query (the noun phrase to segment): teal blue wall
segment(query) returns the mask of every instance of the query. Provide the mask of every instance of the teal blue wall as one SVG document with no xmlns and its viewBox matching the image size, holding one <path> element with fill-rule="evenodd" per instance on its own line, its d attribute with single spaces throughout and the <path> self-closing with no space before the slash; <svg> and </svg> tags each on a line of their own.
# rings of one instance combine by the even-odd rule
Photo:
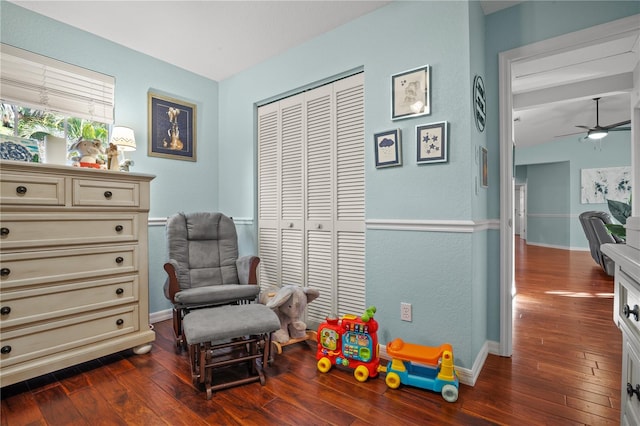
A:
<svg viewBox="0 0 640 426">
<path fill-rule="evenodd" d="M 530 2 L 484 17 L 477 2 L 452 1 L 394 2 L 227 80 L 217 83 L 4 2 L 0 3 L 1 41 L 116 77 L 116 123 L 133 127 L 141 147 L 133 155 L 135 171 L 157 175 L 152 185 L 150 217 L 165 217 L 177 211 L 218 210 L 248 221 L 240 227 L 241 253 L 255 250 L 256 172 L 255 103 L 357 68 L 365 71 L 365 130 L 367 147 L 374 132 L 399 127 L 403 133 L 403 166 L 379 170 L 374 167 L 373 150 L 366 151 L 366 219 L 462 221 L 499 219 L 498 52 L 640 12 L 638 2 Z M 499 235 L 495 228 L 470 232 L 443 232 L 368 230 L 366 240 L 367 304 L 377 304 L 382 343 L 396 337 L 429 345 L 449 340 L 456 349 L 457 365 L 470 368 L 485 341 L 499 339 Z M 198 108 L 198 162 L 192 163 L 146 156 L 147 90 L 154 89 L 195 103 Z M 426 64 L 432 67 L 432 115 L 393 122 L 390 118 L 390 74 Z M 415 125 L 443 120 L 450 122 L 450 151 L 448 164 L 415 165 Z M 165 244 L 162 226 L 149 226 L 151 313 L 169 308 L 161 293 Z M 471 88 L 474 75 L 483 74 L 487 90 L 488 120 L 486 133 L 476 132 L 471 107 Z M 489 152 L 489 189 L 477 188 L 477 147 L 486 146 Z M 399 301 L 413 302 L 413 323 L 399 321 Z"/>
<path fill-rule="evenodd" d="M 609 211 L 606 203 L 588 204 L 581 204 L 581 170 L 593 168 L 631 166 L 631 145 L 630 132 L 612 132 L 601 142 L 601 149 L 590 142 L 579 142 L 577 137 L 570 137 L 535 146 L 516 149 L 515 163 L 525 176 L 528 190 L 527 242 L 535 244 L 556 245 L 562 248 L 588 250 L 589 246 L 578 217 L 581 212 L 592 210 Z M 539 170 L 546 165 L 560 163 L 564 165 L 565 172 L 556 177 L 549 172 L 540 175 L 532 174 L 532 169 Z M 567 199 L 555 202 L 543 196 L 550 186 L 562 187 Z M 534 198 L 533 194 L 541 194 L 540 198 Z"/>
<path fill-rule="evenodd" d="M 377 170 L 374 165 L 373 150 L 366 149 L 366 219 L 415 220 L 467 220 L 486 217 L 486 192 L 476 195 L 474 178 L 477 174 L 476 150 L 485 140 L 475 129 L 472 113 L 471 92 L 474 73 L 484 74 L 483 15 L 478 3 L 454 2 L 396 2 L 312 40 L 262 64 L 219 83 L 220 84 L 220 153 L 226 160 L 219 170 L 234 185 L 220 188 L 221 209 L 243 216 L 253 216 L 255 211 L 255 161 L 247 161 L 255 155 L 255 126 L 253 106 L 261 101 L 354 69 L 363 69 L 365 76 L 365 143 L 368 148 L 373 133 L 398 127 L 402 130 L 403 166 Z M 486 237 L 465 233 L 443 233 L 369 229 L 366 233 L 366 305 L 376 305 L 382 343 L 396 337 L 424 344 L 437 344 L 448 340 L 455 346 L 458 364 L 469 367 L 486 339 L 486 312 L 487 248 Z M 431 65 L 432 111 L 430 116 L 394 121 L 390 117 L 390 78 L 392 74 L 426 64 Z M 447 164 L 416 165 L 415 125 L 443 120 L 449 121 L 449 160 Z M 401 322 L 399 316 L 401 300 L 413 303 L 413 322 Z M 443 312 L 465 311 L 467 315 L 443 315 Z"/>
</svg>

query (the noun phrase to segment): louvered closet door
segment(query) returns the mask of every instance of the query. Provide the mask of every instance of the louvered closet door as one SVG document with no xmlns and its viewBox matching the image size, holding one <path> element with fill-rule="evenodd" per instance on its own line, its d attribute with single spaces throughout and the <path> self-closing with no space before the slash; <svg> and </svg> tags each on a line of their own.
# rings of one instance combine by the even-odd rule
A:
<svg viewBox="0 0 640 426">
<path fill-rule="evenodd" d="M 306 278 L 307 286 L 319 289 L 320 295 L 312 304 L 308 305 L 308 320 L 322 321 L 328 314 L 335 313 L 335 282 L 333 221 L 334 217 L 334 168 L 335 142 L 334 133 L 335 125 L 333 85 L 327 85 L 306 93 L 305 110 L 307 119 L 306 140 L 306 184 L 307 188 L 306 201 L 306 246 L 307 250 L 306 265 Z"/>
<path fill-rule="evenodd" d="M 336 82 L 334 86 L 336 109 L 336 151 L 335 200 L 336 204 L 334 228 L 336 237 L 336 254 L 337 278 L 336 301 L 338 314 L 343 315 L 347 313 L 360 314 L 365 310 L 365 186 L 364 161 L 365 152 L 364 129 L 364 74 L 359 74 L 350 78 Z"/>
<path fill-rule="evenodd" d="M 281 251 L 280 264 L 280 280 L 282 284 L 291 284 L 304 286 L 304 197 L 305 192 L 304 181 L 304 135 L 305 121 L 303 111 L 303 94 L 280 100 L 281 120 L 281 173 L 280 232 Z"/>
<path fill-rule="evenodd" d="M 278 103 L 273 103 L 259 108 L 258 113 L 258 220 L 259 224 L 258 233 L 258 247 L 260 260 L 259 267 L 260 286 L 273 285 L 278 285 L 280 281 L 279 274 L 280 245 L 279 241 L 280 191 L 280 170 L 279 166 L 281 129 L 280 124 L 280 111 Z"/>
<path fill-rule="evenodd" d="M 364 74 L 359 74 L 259 108 L 258 113 L 258 176 L 260 281 L 262 285 L 297 284 L 320 289 L 320 297 L 308 306 L 307 323 L 312 328 L 331 314 L 342 315 L 348 313 L 360 314 L 365 308 L 364 259 Z"/>
</svg>

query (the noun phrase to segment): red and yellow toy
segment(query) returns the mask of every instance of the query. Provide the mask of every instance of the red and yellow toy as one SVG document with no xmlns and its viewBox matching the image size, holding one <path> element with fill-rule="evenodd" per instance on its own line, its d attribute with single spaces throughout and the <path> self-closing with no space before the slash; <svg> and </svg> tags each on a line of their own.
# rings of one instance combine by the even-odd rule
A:
<svg viewBox="0 0 640 426">
<path fill-rule="evenodd" d="M 358 381 L 363 382 L 369 377 L 374 377 L 378 376 L 379 358 L 379 352 L 377 334 L 378 324 L 373 317 L 376 310 L 372 305 L 360 318 L 354 315 L 344 315 L 341 319 L 335 318 L 329 318 L 319 326 L 317 336 L 317 367 L 320 372 L 325 373 L 329 371 L 333 365 L 343 366 L 354 370 L 354 376 Z"/>
</svg>

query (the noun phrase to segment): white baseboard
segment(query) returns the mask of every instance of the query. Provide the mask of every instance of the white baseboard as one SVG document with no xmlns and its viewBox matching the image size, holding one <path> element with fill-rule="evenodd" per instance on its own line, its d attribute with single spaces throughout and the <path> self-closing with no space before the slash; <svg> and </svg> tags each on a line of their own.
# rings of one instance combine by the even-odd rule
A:
<svg viewBox="0 0 640 426">
<path fill-rule="evenodd" d="M 165 310 L 152 313 L 149 315 L 149 319 L 150 323 L 155 323 L 166 320 L 172 318 L 172 309 L 167 309 Z"/>
</svg>

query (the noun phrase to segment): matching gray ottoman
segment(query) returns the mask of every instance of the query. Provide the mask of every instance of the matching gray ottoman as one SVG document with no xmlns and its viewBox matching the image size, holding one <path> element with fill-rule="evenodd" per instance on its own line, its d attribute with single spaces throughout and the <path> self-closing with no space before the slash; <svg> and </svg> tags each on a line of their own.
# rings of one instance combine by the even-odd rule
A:
<svg viewBox="0 0 640 426">
<path fill-rule="evenodd" d="M 184 335 L 188 346 L 194 384 L 204 384 L 207 394 L 207 399 L 211 399 L 213 391 L 256 381 L 264 385 L 265 381 L 263 365 L 268 362 L 271 343 L 271 333 L 281 327 L 277 314 L 263 304 L 251 304 L 229 305 L 193 310 L 184 316 L 182 323 Z M 213 385 L 213 369 L 240 363 L 249 363 L 249 377 Z M 221 351 L 225 356 L 217 356 Z M 230 350 L 233 356 L 229 358 Z"/>
</svg>

